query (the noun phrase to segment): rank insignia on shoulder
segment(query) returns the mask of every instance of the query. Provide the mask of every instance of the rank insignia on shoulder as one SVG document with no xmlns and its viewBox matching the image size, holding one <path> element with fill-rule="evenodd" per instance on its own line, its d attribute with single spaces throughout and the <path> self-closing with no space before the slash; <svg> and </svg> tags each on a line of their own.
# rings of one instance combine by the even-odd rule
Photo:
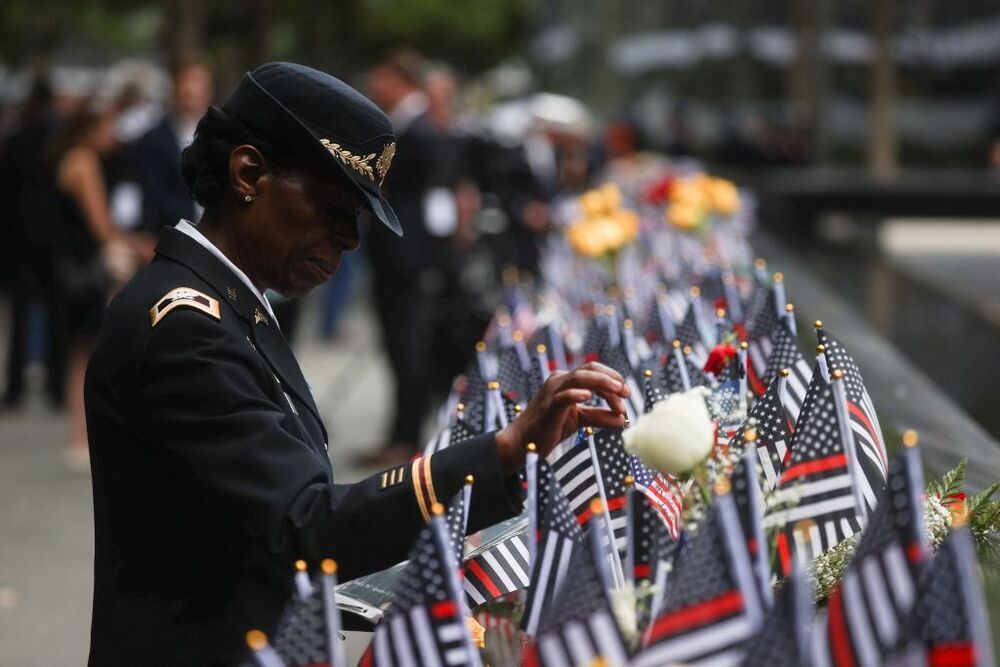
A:
<svg viewBox="0 0 1000 667">
<path fill-rule="evenodd" d="M 259 307 L 255 307 L 254 312 L 254 320 L 255 324 L 261 324 L 268 325 L 268 320 Z"/>
<path fill-rule="evenodd" d="M 186 287 L 180 287 L 172 290 L 159 299 L 150 310 L 151 326 L 155 327 L 166 315 L 176 308 L 187 307 L 203 312 L 217 320 L 222 320 L 218 301 L 199 291 Z"/>
<path fill-rule="evenodd" d="M 406 473 L 406 466 L 401 466 L 382 473 L 380 479 L 380 489 L 384 490 L 400 484 L 404 481 Z"/>
</svg>

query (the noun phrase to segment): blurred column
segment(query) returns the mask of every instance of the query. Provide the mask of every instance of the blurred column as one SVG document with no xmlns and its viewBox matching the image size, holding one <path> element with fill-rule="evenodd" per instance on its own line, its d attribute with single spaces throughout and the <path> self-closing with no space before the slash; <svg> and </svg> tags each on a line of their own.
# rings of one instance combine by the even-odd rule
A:
<svg viewBox="0 0 1000 667">
<path fill-rule="evenodd" d="M 165 20 L 163 24 L 163 32 L 162 36 L 164 48 L 168 61 L 199 53 L 203 50 L 205 31 L 205 4 L 200 0 L 166 0 L 164 6 Z"/>
<path fill-rule="evenodd" d="M 802 130 L 807 140 L 809 153 L 819 163 L 827 156 L 828 145 L 825 131 L 824 112 L 829 84 L 829 77 L 824 48 L 824 40 L 830 21 L 830 0 L 790 0 L 792 25 L 796 41 L 796 52 L 789 78 L 789 89 L 793 123 Z"/>
<path fill-rule="evenodd" d="M 872 99 L 869 144 L 869 171 L 876 177 L 885 178 L 893 176 L 898 170 L 894 116 L 895 98 L 896 94 L 895 75 L 892 59 L 892 27 L 895 10 L 895 0 L 871 0 L 874 55 L 872 70 Z"/>
<path fill-rule="evenodd" d="M 307 0 L 300 16 L 299 32 L 302 36 L 301 45 L 307 63 L 328 71 L 343 79 L 348 79 L 360 69 L 357 57 L 357 26 L 360 9 L 358 0 L 339 0 L 335 3 L 328 0 Z"/>
</svg>

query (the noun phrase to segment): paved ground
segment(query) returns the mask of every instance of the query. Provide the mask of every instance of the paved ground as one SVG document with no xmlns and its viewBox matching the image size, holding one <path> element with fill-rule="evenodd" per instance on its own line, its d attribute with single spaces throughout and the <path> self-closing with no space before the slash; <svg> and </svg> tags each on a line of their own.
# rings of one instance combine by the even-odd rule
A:
<svg viewBox="0 0 1000 667">
<path fill-rule="evenodd" d="M 85 665 L 89 641 L 93 546 L 91 489 L 89 477 L 69 473 L 62 463 L 66 426 L 62 415 L 49 410 L 38 395 L 22 411 L 0 413 L 0 667 L 43 667 Z M 331 435 L 331 453 L 339 481 L 352 481 L 364 473 L 350 466 L 351 453 L 379 445 L 383 431 L 389 372 L 379 349 L 371 313 L 358 303 L 350 313 L 342 336 L 334 343 L 325 343 L 316 338 L 313 303 L 306 305 L 297 352 L 308 380 L 312 384 Z M 7 320 L 6 303 L 0 306 L 0 350 L 6 350 Z M 350 653 L 356 657 L 365 645 L 368 635 L 352 632 Z"/>
</svg>

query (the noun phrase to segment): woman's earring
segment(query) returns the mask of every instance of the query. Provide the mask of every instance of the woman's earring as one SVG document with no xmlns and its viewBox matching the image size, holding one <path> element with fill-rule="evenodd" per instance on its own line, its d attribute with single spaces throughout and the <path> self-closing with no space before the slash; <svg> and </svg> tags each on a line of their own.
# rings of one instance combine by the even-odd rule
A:
<svg viewBox="0 0 1000 667">
<path fill-rule="evenodd" d="M 248 194 L 244 196 L 244 201 L 248 203 L 252 202 L 253 197 L 249 194 Z"/>
</svg>

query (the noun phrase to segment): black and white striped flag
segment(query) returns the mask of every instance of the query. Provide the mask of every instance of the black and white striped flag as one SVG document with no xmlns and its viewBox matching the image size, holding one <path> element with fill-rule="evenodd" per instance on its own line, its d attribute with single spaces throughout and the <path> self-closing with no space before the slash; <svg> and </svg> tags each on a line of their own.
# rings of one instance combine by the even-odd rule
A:
<svg viewBox="0 0 1000 667">
<path fill-rule="evenodd" d="M 973 539 L 970 530 L 963 525 L 953 528 L 920 577 L 913 612 L 905 624 L 905 637 L 898 650 L 891 655 L 892 664 L 957 665 L 972 667 L 992 667 L 994 663 L 994 652 L 986 607 Z"/>
<path fill-rule="evenodd" d="M 537 539 L 536 555 L 531 572 L 529 588 L 521 624 L 524 631 L 530 636 L 534 636 L 542 619 L 568 575 L 570 562 L 575 549 L 585 548 L 583 533 L 551 468 L 546 461 L 539 461 L 537 467 L 538 535 L 528 537 Z"/>
<path fill-rule="evenodd" d="M 778 399 L 779 380 L 775 379 L 761 397 L 755 401 L 746 419 L 734 435 L 729 444 L 731 451 L 740 452 L 747 447 L 754 447 L 754 452 L 760 464 L 767 490 L 773 489 L 777 483 L 789 454 L 789 435 L 785 413 Z M 745 441 L 747 430 L 753 428 L 756 433 L 756 438 L 751 444 Z"/>
<path fill-rule="evenodd" d="M 784 378 L 784 389 L 778 396 L 793 425 L 798 418 L 812 374 L 810 365 L 801 352 L 794 335 L 789 328 L 787 318 L 783 318 L 773 331 L 770 337 L 772 347 L 762 379 L 765 384 L 769 385 L 777 378 L 783 369 L 788 369 L 788 374 Z"/>
<path fill-rule="evenodd" d="M 481 665 L 479 650 L 473 645 L 467 622 L 467 616 L 458 578 L 458 567 L 454 557 L 455 549 L 449 537 L 444 508 L 437 504 L 429 523 L 421 532 L 395 590 L 391 604 L 375 631 L 370 648 L 360 663 L 366 667 L 389 667 L 433 664 L 447 666 Z"/>
<path fill-rule="evenodd" d="M 529 568 L 528 535 L 524 533 L 506 539 L 465 561 L 463 587 L 469 606 L 474 607 L 487 603 L 513 592 L 527 588 L 529 584 Z"/>
<path fill-rule="evenodd" d="M 608 667 L 626 667 L 628 663 L 628 651 L 613 615 L 610 601 L 591 550 L 582 547 L 575 552 L 570 565 L 573 574 L 572 585 L 565 586 L 559 591 L 551 608 L 541 623 L 533 646 L 529 646 L 522 657 L 522 664 L 528 667 L 573 667 L 598 664 Z"/>
<path fill-rule="evenodd" d="M 875 468 L 884 480 L 887 473 L 887 455 L 882 431 L 871 399 L 865 387 L 860 371 L 852 358 L 841 343 L 823 329 L 818 329 L 821 344 L 825 345 L 825 353 L 829 370 L 840 369 L 844 374 L 844 386 L 847 396 L 850 427 L 857 445 L 856 449 L 862 468 Z"/>
<path fill-rule="evenodd" d="M 829 597 L 825 648 L 839 665 L 846 654 L 857 664 L 877 664 L 897 645 L 917 596 L 917 580 L 929 552 L 921 499 L 925 487 L 918 450 L 912 439 L 890 465 L 888 481 L 869 523 L 861 535 L 854 555 L 840 582 Z"/>
<path fill-rule="evenodd" d="M 793 558 L 803 565 L 862 529 L 862 509 L 859 504 L 848 454 L 841 436 L 837 406 L 832 386 L 817 372 L 812 379 L 810 390 L 815 398 L 807 402 L 791 440 L 791 456 L 781 475 L 765 520 L 765 528 L 778 528 L 776 565 L 778 576 L 786 576 L 792 571 Z"/>
<path fill-rule="evenodd" d="M 724 493 L 718 493 L 689 545 L 684 548 L 668 585 L 665 604 L 647 628 L 642 648 L 631 663 L 634 667 L 654 667 L 675 663 L 700 664 L 731 664 L 742 658 L 744 642 L 760 630 L 764 613 L 746 549 L 733 497 L 726 489 Z"/>
</svg>

